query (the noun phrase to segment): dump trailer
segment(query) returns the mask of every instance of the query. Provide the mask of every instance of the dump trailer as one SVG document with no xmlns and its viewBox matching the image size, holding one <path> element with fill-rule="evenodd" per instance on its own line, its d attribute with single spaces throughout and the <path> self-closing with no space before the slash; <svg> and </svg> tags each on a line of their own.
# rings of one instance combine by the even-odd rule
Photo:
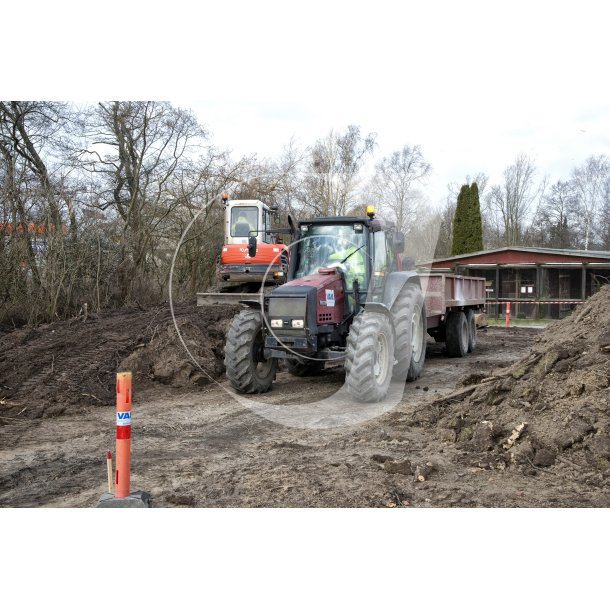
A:
<svg viewBox="0 0 610 610">
<path fill-rule="evenodd" d="M 376 217 L 374 209 L 369 205 L 366 216 L 317 218 L 301 222 L 294 228 L 287 282 L 265 293 L 230 295 L 203 293 L 198 295 L 198 304 L 240 302 L 245 308 L 231 320 L 225 344 L 225 363 L 227 376 L 233 388 L 242 393 L 261 393 L 271 389 L 280 359 L 295 376 L 317 375 L 328 362 L 344 362 L 347 390 L 356 401 L 377 402 L 385 397 L 392 380 L 413 381 L 421 375 L 425 359 L 427 334 L 445 345 L 450 356 L 463 357 L 476 347 L 475 312 L 484 308 L 485 300 L 485 279 L 450 274 L 419 273 L 401 259 L 406 240 L 393 223 Z"/>
</svg>

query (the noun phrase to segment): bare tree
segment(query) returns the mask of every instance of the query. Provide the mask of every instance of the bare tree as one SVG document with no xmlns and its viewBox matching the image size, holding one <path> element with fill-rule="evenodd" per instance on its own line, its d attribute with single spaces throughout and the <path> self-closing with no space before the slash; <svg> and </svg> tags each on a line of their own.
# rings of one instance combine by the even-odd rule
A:
<svg viewBox="0 0 610 610">
<path fill-rule="evenodd" d="M 572 175 L 572 181 L 578 197 L 579 202 L 582 207 L 582 221 L 584 249 L 588 250 L 591 243 L 595 238 L 595 230 L 600 208 L 603 202 L 604 188 L 607 180 L 610 175 L 610 163 L 605 155 L 590 156 L 581 166 L 574 169 Z"/>
<path fill-rule="evenodd" d="M 437 214 L 439 231 L 438 232 L 436 250 L 435 248 L 434 258 L 443 258 L 451 255 L 451 247 L 453 239 L 453 221 L 455 214 L 456 204 L 456 200 L 448 196 L 445 204 Z"/>
<path fill-rule="evenodd" d="M 0 164 L 2 168 L 3 216 L 10 219 L 8 251 L 10 263 L 0 279 L 6 300 L 21 304 L 21 312 L 31 321 L 38 319 L 39 315 L 51 320 L 62 310 L 70 309 L 73 298 L 73 279 L 78 275 L 75 234 L 71 242 L 64 238 L 64 212 L 67 208 L 72 225 L 76 231 L 74 212 L 61 165 L 54 157 L 62 132 L 71 121 L 67 105 L 54 102 L 12 102 L 0 102 Z"/>
<path fill-rule="evenodd" d="M 544 193 L 544 182 L 538 186 L 535 185 L 534 180 L 536 169 L 532 159 L 524 154 L 520 154 L 514 163 L 504 170 L 504 184 L 492 186 L 487 206 L 491 211 L 497 214 L 501 222 L 504 244 L 508 246 L 520 245 L 525 232 L 526 225 L 535 202 Z"/>
<path fill-rule="evenodd" d="M 489 181 L 489 178 L 487 174 L 483 172 L 479 172 L 471 178 L 470 174 L 466 174 L 464 181 L 460 183 L 456 182 L 452 182 L 447 185 L 448 193 L 447 197 L 455 204 L 457 200 L 461 187 L 464 184 L 471 185 L 472 183 L 476 183 L 478 188 L 480 201 L 482 202 L 487 193 L 486 189 Z"/>
<path fill-rule="evenodd" d="M 330 131 L 326 138 L 319 140 L 312 147 L 301 194 L 301 200 L 307 212 L 317 215 L 344 215 L 355 203 L 354 196 L 359 183 L 359 173 L 367 156 L 372 153 L 375 143 L 375 133 L 362 138 L 359 126 L 350 125 L 344 134 Z"/>
<path fill-rule="evenodd" d="M 195 153 L 207 135 L 191 112 L 173 107 L 167 102 L 113 102 L 99 104 L 95 113 L 91 114 L 86 122 L 88 147 L 80 153 L 80 161 L 97 177 L 98 187 L 97 207 L 102 210 L 112 209 L 122 221 L 121 260 L 117 275 L 118 301 L 123 302 L 133 295 L 133 286 L 145 284 L 145 275 L 153 262 L 151 255 L 155 245 L 155 228 L 176 209 L 181 200 L 167 196 L 172 181 L 180 172 L 182 162 Z"/>
<path fill-rule="evenodd" d="M 541 199 L 536 214 L 532 227 L 537 245 L 555 248 L 568 248 L 575 246 L 575 228 L 578 221 L 579 211 L 578 201 L 573 182 L 560 180 L 551 186 L 550 192 Z"/>
<path fill-rule="evenodd" d="M 600 228 L 600 245 L 602 249 L 610 251 L 610 176 L 604 184 L 603 195 L 603 202 L 601 208 L 599 228 Z"/>
<path fill-rule="evenodd" d="M 376 165 L 376 173 L 373 183 L 373 188 L 380 203 L 381 209 L 393 217 L 399 230 L 406 234 L 415 226 L 422 211 L 420 201 L 421 197 L 415 191 L 415 186 L 424 182 L 431 172 L 431 166 L 424 158 L 419 145 L 413 146 L 405 145 L 402 149 L 394 152 L 389 157 L 385 157 Z"/>
</svg>

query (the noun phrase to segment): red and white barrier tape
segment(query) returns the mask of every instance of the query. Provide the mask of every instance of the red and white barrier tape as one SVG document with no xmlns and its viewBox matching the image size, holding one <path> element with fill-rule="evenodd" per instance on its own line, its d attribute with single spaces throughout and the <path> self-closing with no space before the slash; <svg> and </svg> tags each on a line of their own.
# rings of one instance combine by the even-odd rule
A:
<svg viewBox="0 0 610 610">
<path fill-rule="evenodd" d="M 496 305 L 517 304 L 580 304 L 585 301 L 579 300 L 557 301 L 508 301 L 493 301 L 487 300 L 486 303 L 488 305 Z"/>
</svg>

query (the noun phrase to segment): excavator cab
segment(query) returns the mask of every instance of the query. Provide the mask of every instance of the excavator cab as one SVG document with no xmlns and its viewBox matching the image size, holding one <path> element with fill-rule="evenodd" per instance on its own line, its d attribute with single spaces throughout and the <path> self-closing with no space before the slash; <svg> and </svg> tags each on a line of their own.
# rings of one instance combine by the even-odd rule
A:
<svg viewBox="0 0 610 610">
<path fill-rule="evenodd" d="M 272 232 L 272 223 L 277 211 L 260 200 L 229 200 L 227 196 L 223 196 L 225 215 L 225 233 L 224 244 L 217 264 L 217 280 L 221 291 L 225 290 L 233 292 L 257 292 L 263 284 L 279 284 L 285 281 L 289 261 L 288 248 L 277 240 L 277 234 Z"/>
</svg>

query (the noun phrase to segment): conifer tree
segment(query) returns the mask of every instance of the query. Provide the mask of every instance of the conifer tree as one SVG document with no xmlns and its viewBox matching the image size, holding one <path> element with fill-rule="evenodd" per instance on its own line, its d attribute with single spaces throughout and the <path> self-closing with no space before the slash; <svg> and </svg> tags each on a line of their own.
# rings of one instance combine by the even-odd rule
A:
<svg viewBox="0 0 610 610">
<path fill-rule="evenodd" d="M 480 207 L 478 184 L 475 181 L 470 188 L 469 206 L 472 225 L 472 230 L 471 241 L 469 245 L 469 252 L 475 252 L 483 250 L 483 240 L 482 221 Z"/>
<path fill-rule="evenodd" d="M 462 185 L 462 186 L 458 195 L 457 204 L 454 216 L 453 229 L 453 237 L 451 253 L 454 256 L 465 253 L 464 246 L 464 238 L 467 232 L 468 216 L 467 212 L 469 189 L 468 185 Z"/>
<path fill-rule="evenodd" d="M 457 204 L 454 217 L 453 229 L 452 256 L 479 251 L 483 249 L 482 230 L 482 224 L 478 188 L 477 184 L 473 183 L 471 186 L 463 185 L 458 196 Z"/>
</svg>

